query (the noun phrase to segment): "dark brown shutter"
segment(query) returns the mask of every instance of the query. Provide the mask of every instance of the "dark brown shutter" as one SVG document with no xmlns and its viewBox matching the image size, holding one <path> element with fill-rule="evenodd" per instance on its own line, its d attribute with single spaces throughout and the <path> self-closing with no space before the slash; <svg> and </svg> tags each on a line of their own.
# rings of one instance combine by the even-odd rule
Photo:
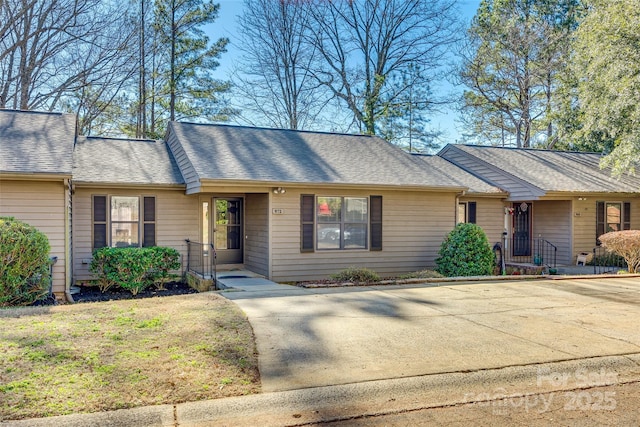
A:
<svg viewBox="0 0 640 427">
<path fill-rule="evenodd" d="M 624 202 L 623 205 L 623 220 L 622 229 L 625 230 L 630 230 L 631 228 L 631 203 L 629 202 Z"/>
<path fill-rule="evenodd" d="M 383 242 L 382 235 L 382 196 L 370 196 L 370 226 L 371 244 L 370 251 L 381 251 Z"/>
<path fill-rule="evenodd" d="M 314 195 L 301 195 L 301 252 L 314 252 L 314 223 L 315 211 L 314 207 L 315 203 L 315 199 Z"/>
<path fill-rule="evenodd" d="M 155 222 L 155 215 L 156 217 L 155 208 L 155 204 L 156 200 L 155 197 L 144 197 L 144 221 L 147 222 Z"/>
<path fill-rule="evenodd" d="M 476 202 L 468 202 L 467 205 L 468 213 L 467 211 L 468 218 L 468 222 L 474 224 L 476 224 Z"/>
<path fill-rule="evenodd" d="M 142 247 L 151 247 L 156 245 L 156 226 L 155 222 L 156 218 L 156 198 L 152 196 L 143 197 L 143 209 L 144 207 L 143 218 L 144 222 L 143 227 L 143 236 Z"/>
<path fill-rule="evenodd" d="M 106 221 L 107 217 L 107 196 L 93 196 L 93 250 L 107 246 L 107 225 Z"/>
<path fill-rule="evenodd" d="M 599 237 L 604 234 L 605 226 L 605 202 L 597 202 L 596 213 L 596 245 L 600 247 Z"/>
<path fill-rule="evenodd" d="M 144 224 L 143 233 L 143 247 L 151 247 L 156 245 L 155 236 L 155 223 L 146 223 Z"/>
</svg>

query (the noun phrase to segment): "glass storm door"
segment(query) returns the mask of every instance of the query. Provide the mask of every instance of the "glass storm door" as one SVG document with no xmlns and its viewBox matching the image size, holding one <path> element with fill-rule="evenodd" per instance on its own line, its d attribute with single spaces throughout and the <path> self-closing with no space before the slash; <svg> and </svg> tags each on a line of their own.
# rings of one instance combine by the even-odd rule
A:
<svg viewBox="0 0 640 427">
<path fill-rule="evenodd" d="M 532 205 L 524 202 L 520 204 L 514 204 L 513 227 L 513 243 L 512 248 L 513 252 L 513 256 L 531 256 L 531 209 Z"/>
<path fill-rule="evenodd" d="M 232 199 L 214 198 L 215 214 L 215 222 L 214 229 L 216 254 L 218 264 L 235 264 L 243 262 L 243 257 L 242 238 L 243 234 L 242 225 L 242 200 L 236 198 Z"/>
</svg>

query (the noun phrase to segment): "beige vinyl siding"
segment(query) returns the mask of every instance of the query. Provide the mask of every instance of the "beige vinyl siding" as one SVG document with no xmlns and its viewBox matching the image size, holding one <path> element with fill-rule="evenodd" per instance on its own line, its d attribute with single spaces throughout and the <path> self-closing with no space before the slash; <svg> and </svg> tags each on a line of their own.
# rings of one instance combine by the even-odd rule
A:
<svg viewBox="0 0 640 427">
<path fill-rule="evenodd" d="M 574 238 L 572 259 L 571 263 L 575 263 L 577 254 L 581 252 L 591 252 L 596 245 L 596 205 L 597 201 L 625 202 L 631 202 L 631 229 L 640 229 L 640 197 L 631 197 L 621 194 L 608 194 L 606 195 L 590 195 L 586 196 L 586 200 L 578 200 L 578 197 L 573 199 L 573 232 Z"/>
<path fill-rule="evenodd" d="M 640 196 L 632 199 L 627 198 L 626 200 L 631 202 L 631 229 L 637 230 L 640 229 Z"/>
<path fill-rule="evenodd" d="M 371 268 L 383 276 L 390 276 L 432 267 L 441 243 L 447 234 L 455 226 L 456 198 L 454 193 L 440 193 L 401 191 L 366 191 L 346 190 L 342 191 L 334 189 L 308 191 L 288 190 L 286 194 L 272 196 L 272 209 L 283 209 L 283 214 L 272 216 L 272 280 L 281 281 L 322 279 L 331 274 L 351 266 Z M 381 195 L 383 199 L 383 251 L 355 250 L 335 250 L 300 253 L 300 197 L 301 193 L 325 196 L 339 196 L 366 197 L 372 195 Z"/>
<path fill-rule="evenodd" d="M 65 227 L 65 208 L 67 197 L 67 192 L 62 178 L 59 182 L 39 181 L 15 181 L 2 178 L 0 182 L 0 216 L 10 216 L 29 224 L 47 235 L 50 245 L 50 255 L 59 257 L 54 267 L 53 282 L 53 291 L 57 293 L 65 292 L 66 274 Z"/>
<path fill-rule="evenodd" d="M 572 255 L 571 250 L 571 201 L 539 201 L 533 202 L 533 212 L 532 237 L 534 240 L 540 238 L 547 240 L 558 248 L 556 262 L 560 265 L 571 264 L 571 259 Z M 595 228 L 595 218 L 594 220 L 594 230 Z"/>
<path fill-rule="evenodd" d="M 504 208 L 505 206 L 502 199 L 488 198 L 461 197 L 459 202 L 476 202 L 476 224 L 483 229 L 492 247 L 496 243 L 502 241 L 502 234 L 504 230 Z"/>
<path fill-rule="evenodd" d="M 77 188 L 74 197 L 73 237 L 74 269 L 74 281 L 80 281 L 87 280 L 91 278 L 87 261 L 90 261 L 92 252 L 92 195 L 123 196 L 156 196 L 156 245 L 172 247 L 180 251 L 182 258 L 183 270 L 186 264 L 187 248 L 185 239 L 199 241 L 199 205 L 197 196 L 185 196 L 183 190 L 160 190 L 156 189 L 134 190 L 113 190 L 82 188 Z"/>
<path fill-rule="evenodd" d="M 582 252 L 591 252 L 596 245 L 596 207 L 597 197 L 587 197 L 587 200 L 580 201 L 577 197 L 573 199 L 573 250 L 571 264 L 575 264 L 577 255 Z"/>
<path fill-rule="evenodd" d="M 246 194 L 245 199 L 245 233 L 246 237 L 245 242 L 244 264 L 246 268 L 254 272 L 265 276 L 269 276 L 269 194 Z"/>
</svg>

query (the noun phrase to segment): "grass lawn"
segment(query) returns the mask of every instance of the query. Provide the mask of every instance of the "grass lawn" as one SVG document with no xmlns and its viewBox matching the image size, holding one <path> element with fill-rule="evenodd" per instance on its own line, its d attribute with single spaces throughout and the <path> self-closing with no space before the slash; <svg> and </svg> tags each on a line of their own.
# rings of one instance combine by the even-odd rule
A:
<svg viewBox="0 0 640 427">
<path fill-rule="evenodd" d="M 260 391 L 256 349 L 251 327 L 243 313 L 233 303 L 214 293 L 204 293 L 166 297 L 43 307 L 32 307 L 0 310 L 0 421 L 7 420 L 119 409 L 148 405 L 168 404 L 256 393 Z"/>
</svg>

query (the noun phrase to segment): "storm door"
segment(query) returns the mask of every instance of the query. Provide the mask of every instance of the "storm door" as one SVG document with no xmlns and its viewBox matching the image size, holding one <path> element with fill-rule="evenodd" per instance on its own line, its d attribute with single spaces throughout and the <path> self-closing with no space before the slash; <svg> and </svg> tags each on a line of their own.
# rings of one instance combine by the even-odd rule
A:
<svg viewBox="0 0 640 427">
<path fill-rule="evenodd" d="M 514 204 L 513 219 L 513 232 L 512 236 L 513 242 L 512 246 L 513 256 L 531 256 L 531 216 L 532 204 L 523 202 L 519 204 Z"/>
<path fill-rule="evenodd" d="M 238 264 L 243 263 L 243 251 L 242 238 L 243 234 L 242 199 L 236 198 L 215 198 L 214 203 L 215 209 L 214 228 L 215 244 L 217 256 L 217 262 L 220 264 Z"/>
</svg>

